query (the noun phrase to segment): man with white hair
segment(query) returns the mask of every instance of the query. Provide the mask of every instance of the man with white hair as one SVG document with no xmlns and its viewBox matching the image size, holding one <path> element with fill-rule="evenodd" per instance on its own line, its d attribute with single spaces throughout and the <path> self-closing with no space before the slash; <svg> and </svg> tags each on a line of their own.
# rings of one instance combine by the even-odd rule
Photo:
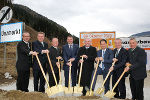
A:
<svg viewBox="0 0 150 100">
<path fill-rule="evenodd" d="M 84 44 L 86 44 L 82 47 L 80 47 L 77 55 L 77 58 L 81 64 L 83 61 L 83 66 L 81 78 L 81 84 L 79 85 L 83 86 L 83 96 L 87 95 L 86 94 L 86 90 L 85 87 L 89 87 L 90 85 L 91 76 L 94 69 L 94 61 L 97 55 L 96 50 L 96 48 L 92 46 L 91 45 L 91 39 L 87 38 L 84 40 Z M 84 58 L 82 61 L 81 56 L 85 57 Z"/>
</svg>

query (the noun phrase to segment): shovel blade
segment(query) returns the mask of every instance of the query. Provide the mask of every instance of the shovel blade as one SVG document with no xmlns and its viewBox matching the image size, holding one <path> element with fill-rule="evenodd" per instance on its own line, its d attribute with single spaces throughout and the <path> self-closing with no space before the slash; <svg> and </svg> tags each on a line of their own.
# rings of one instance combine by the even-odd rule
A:
<svg viewBox="0 0 150 100">
<path fill-rule="evenodd" d="M 96 93 L 100 95 L 104 92 L 104 88 L 98 88 L 96 92 Z"/>
<path fill-rule="evenodd" d="M 83 88 L 84 87 L 75 86 L 74 89 L 74 93 L 80 93 L 81 92 L 82 94 Z"/>
<path fill-rule="evenodd" d="M 64 92 L 64 89 L 62 85 L 57 85 L 58 91 L 60 92 Z"/>
<path fill-rule="evenodd" d="M 53 94 L 50 88 L 48 88 L 45 90 L 45 94 L 46 92 L 48 96 L 52 96 Z"/>
<path fill-rule="evenodd" d="M 113 98 L 116 93 L 112 91 L 108 91 L 104 96 L 109 98 Z"/>
<path fill-rule="evenodd" d="M 65 94 L 72 94 L 73 92 L 73 87 L 67 88 L 66 86 L 65 89 Z"/>
<path fill-rule="evenodd" d="M 86 94 L 86 96 L 93 96 L 94 94 L 94 92 L 92 91 L 87 91 Z"/>
<path fill-rule="evenodd" d="M 75 86 L 74 89 L 74 96 L 81 96 L 82 95 L 83 87 Z"/>
</svg>

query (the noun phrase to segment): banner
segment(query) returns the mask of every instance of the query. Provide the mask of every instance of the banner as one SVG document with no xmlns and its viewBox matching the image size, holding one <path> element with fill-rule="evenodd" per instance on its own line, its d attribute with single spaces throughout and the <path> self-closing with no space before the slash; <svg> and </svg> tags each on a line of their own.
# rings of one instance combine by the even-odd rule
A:
<svg viewBox="0 0 150 100">
<path fill-rule="evenodd" d="M 150 37 L 136 37 L 136 41 L 138 42 L 138 46 L 142 48 L 146 51 L 147 55 L 147 65 L 146 66 L 147 70 L 150 70 L 150 59 L 149 61 L 150 57 Z M 122 43 L 123 47 L 127 49 L 130 48 L 129 43 L 130 38 L 126 37 L 124 38 L 120 38 L 122 39 Z"/>
<path fill-rule="evenodd" d="M 17 23 L 13 23 L 1 25 L 0 32 L 0 43 L 9 42 L 21 41 L 22 39 L 22 34 L 23 22 L 19 22 Z"/>
<path fill-rule="evenodd" d="M 108 48 L 114 49 L 115 47 L 114 43 L 115 37 L 115 32 L 80 32 L 80 40 L 79 44 L 80 42 L 80 47 L 83 46 L 84 46 L 84 39 L 86 38 L 90 38 L 92 41 L 92 46 L 96 47 L 98 51 L 100 48 L 100 40 L 102 39 L 106 39 L 107 41 Z"/>
<path fill-rule="evenodd" d="M 150 37 L 136 37 L 136 41 L 138 42 L 138 46 L 146 50 L 150 50 Z M 126 37 L 125 38 L 121 38 L 122 40 L 122 44 L 124 48 L 131 48 L 129 46 L 129 42 L 130 38 Z"/>
</svg>

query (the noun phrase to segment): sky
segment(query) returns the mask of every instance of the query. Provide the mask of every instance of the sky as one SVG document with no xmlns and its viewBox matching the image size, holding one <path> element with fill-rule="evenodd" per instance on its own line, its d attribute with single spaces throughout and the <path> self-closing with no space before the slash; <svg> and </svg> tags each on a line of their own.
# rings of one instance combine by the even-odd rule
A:
<svg viewBox="0 0 150 100">
<path fill-rule="evenodd" d="M 63 26 L 67 29 L 67 31 L 76 36 L 79 37 L 79 32 L 92 32 L 111 31 L 115 31 L 116 33 L 116 37 L 127 37 L 133 34 L 148 31 L 150 31 L 150 0 L 13 0 L 13 3 L 21 4 L 26 6 L 40 14 L 47 17 L 49 19 L 50 19 Z"/>
</svg>

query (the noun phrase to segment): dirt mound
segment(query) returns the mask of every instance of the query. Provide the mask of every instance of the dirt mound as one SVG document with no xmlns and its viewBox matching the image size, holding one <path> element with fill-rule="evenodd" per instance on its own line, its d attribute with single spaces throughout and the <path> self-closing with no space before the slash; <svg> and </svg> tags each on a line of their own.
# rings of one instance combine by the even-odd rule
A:
<svg viewBox="0 0 150 100">
<path fill-rule="evenodd" d="M 1 90 L 0 91 L 0 100 L 6 100 L 4 99 L 9 100 L 54 100 L 50 98 L 48 98 L 48 97 L 45 93 L 37 92 L 24 92 L 15 90 L 7 91 L 9 92 Z"/>
<path fill-rule="evenodd" d="M 25 92 L 14 90 L 8 91 L 0 90 L 0 100 L 103 100 L 105 99 L 95 96 L 89 96 L 91 97 L 86 96 L 74 97 L 63 97 L 49 98 L 46 93 L 36 92 Z M 120 100 L 118 99 L 110 99 L 113 100 Z M 127 99 L 125 100 L 130 100 L 128 99 Z"/>
</svg>

